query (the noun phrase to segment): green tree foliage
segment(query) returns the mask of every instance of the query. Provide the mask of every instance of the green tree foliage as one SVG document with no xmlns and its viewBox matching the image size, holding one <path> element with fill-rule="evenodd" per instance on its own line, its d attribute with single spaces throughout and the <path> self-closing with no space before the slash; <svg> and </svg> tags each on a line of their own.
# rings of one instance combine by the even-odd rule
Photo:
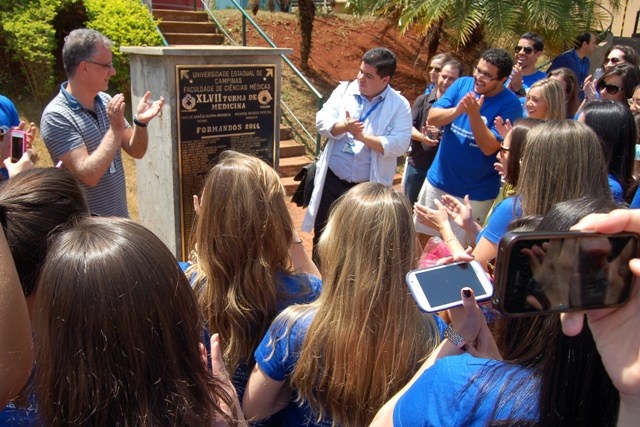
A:
<svg viewBox="0 0 640 427">
<path fill-rule="evenodd" d="M 57 19 L 58 15 L 64 13 L 73 5 L 86 10 L 88 18 L 86 23 L 78 19 L 75 28 L 86 27 L 98 30 L 115 42 L 114 63 L 117 73 L 113 81 L 118 91 L 127 92 L 129 83 L 128 58 L 118 50 L 120 46 L 160 45 L 161 40 L 155 29 L 155 24 L 145 6 L 138 0 L 0 0 L 0 48 L 8 53 L 9 62 L 2 65 L 5 71 L 20 72 L 24 77 L 34 98 L 41 103 L 49 99 L 57 83 L 54 71 L 56 52 L 62 48 L 57 44 L 62 38 L 56 38 L 56 31 L 63 32 L 69 29 L 55 28 L 62 20 Z M 6 45 L 1 44 L 2 39 Z"/>
<path fill-rule="evenodd" d="M 459 48 L 482 41 L 476 39 L 480 35 L 489 44 L 497 46 L 508 46 L 521 34 L 528 31 L 535 31 L 545 39 L 545 48 L 552 53 L 557 53 L 571 46 L 573 38 L 581 32 L 590 29 L 604 29 L 609 23 L 610 18 L 604 9 L 598 6 L 599 0 L 350 0 L 349 5 L 354 12 L 361 15 L 369 13 L 376 15 L 391 16 L 396 20 L 399 28 L 404 31 L 413 27 L 424 31 L 429 37 L 428 43 L 436 42 L 442 37 L 447 37 L 452 45 Z M 612 7 L 619 7 L 619 0 L 611 1 Z"/>
<path fill-rule="evenodd" d="M 113 87 L 119 92 L 128 93 L 130 81 L 129 65 L 128 56 L 119 50 L 120 46 L 156 46 L 161 45 L 161 39 L 155 28 L 156 23 L 151 17 L 146 7 L 139 0 L 83 0 L 88 14 L 87 28 L 91 28 L 100 32 L 114 42 L 113 57 L 114 66 L 117 73 L 111 80 Z"/>
<path fill-rule="evenodd" d="M 40 101 L 47 96 L 53 84 L 52 71 L 54 60 L 52 53 L 55 48 L 55 30 L 52 24 L 58 10 L 69 1 L 59 0 L 38 0 L 34 1 L 0 1 L 0 18 L 1 28 L 14 64 L 19 64 L 19 68 L 25 78 L 34 97 Z"/>
</svg>

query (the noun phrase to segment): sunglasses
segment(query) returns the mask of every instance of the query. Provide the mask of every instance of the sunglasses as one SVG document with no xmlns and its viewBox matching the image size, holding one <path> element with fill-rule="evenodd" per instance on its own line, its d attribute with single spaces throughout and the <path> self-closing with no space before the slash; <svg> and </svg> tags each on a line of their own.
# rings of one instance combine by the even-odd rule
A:
<svg viewBox="0 0 640 427">
<path fill-rule="evenodd" d="M 429 68 L 429 72 L 434 72 L 434 71 L 439 73 L 441 71 L 441 67 L 434 66 L 430 66 Z"/>
<path fill-rule="evenodd" d="M 532 47 L 528 46 L 516 46 L 515 49 L 515 53 L 519 53 L 521 50 L 525 52 L 524 53 L 528 55 L 532 53 L 533 53 L 534 49 Z"/>
<path fill-rule="evenodd" d="M 504 153 L 508 153 L 510 150 L 510 148 L 503 146 L 505 145 L 500 145 L 500 152 L 504 154 Z"/>
<path fill-rule="evenodd" d="M 598 91 L 606 90 L 607 93 L 611 95 L 616 95 L 622 88 L 616 85 L 598 82 L 597 86 L 596 87 Z"/>
<path fill-rule="evenodd" d="M 605 60 L 605 64 L 611 63 L 616 64 L 623 62 L 623 58 L 613 57 L 611 58 L 606 58 Z"/>
</svg>

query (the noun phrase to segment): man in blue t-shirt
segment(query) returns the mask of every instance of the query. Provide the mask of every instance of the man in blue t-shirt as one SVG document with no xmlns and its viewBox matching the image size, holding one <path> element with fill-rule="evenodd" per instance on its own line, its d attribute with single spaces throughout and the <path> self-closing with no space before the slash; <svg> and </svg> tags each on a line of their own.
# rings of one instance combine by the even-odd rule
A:
<svg viewBox="0 0 640 427">
<path fill-rule="evenodd" d="M 536 68 L 536 62 L 542 54 L 544 46 L 543 39 L 537 34 L 533 32 L 527 32 L 521 36 L 514 50 L 515 62 L 511 75 L 507 81 L 506 85 L 511 90 L 520 98 L 521 104 L 524 104 L 526 95 L 530 87 L 537 81 L 546 77 L 546 74 Z"/>
<path fill-rule="evenodd" d="M 589 56 L 597 49 L 597 44 L 595 35 L 589 32 L 583 32 L 575 40 L 574 45 L 574 49 L 565 52 L 555 58 L 552 62 L 551 66 L 547 69 L 547 73 L 558 68 L 565 67 L 569 68 L 575 73 L 578 80 L 579 94 L 581 101 L 584 97 L 583 87 L 585 78 L 589 75 L 590 63 Z"/>
<path fill-rule="evenodd" d="M 429 124 L 445 127 L 437 155 L 430 169 L 418 199 L 418 203 L 434 209 L 434 199 L 440 199 L 442 195 L 449 194 L 462 200 L 465 195 L 469 195 L 475 220 L 482 223 L 499 191 L 500 185 L 500 178 L 493 166 L 496 160 L 496 155 L 501 145 L 501 139 L 493 122 L 498 117 L 513 122 L 522 116 L 522 109 L 517 96 L 505 88 L 505 83 L 513 68 L 513 60 L 504 49 L 488 49 L 482 55 L 473 72 L 473 77 L 460 77 L 431 108 L 428 118 Z M 415 220 L 416 228 L 419 233 L 429 236 L 439 235 L 439 231 L 419 223 Z M 465 233 L 463 229 L 452 223 L 452 227 L 460 242 L 465 244 Z"/>
</svg>

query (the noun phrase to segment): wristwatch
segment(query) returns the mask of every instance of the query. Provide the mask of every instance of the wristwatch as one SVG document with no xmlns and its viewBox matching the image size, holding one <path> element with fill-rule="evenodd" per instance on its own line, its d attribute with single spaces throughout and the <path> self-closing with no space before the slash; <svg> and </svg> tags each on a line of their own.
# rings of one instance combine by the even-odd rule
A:
<svg viewBox="0 0 640 427">
<path fill-rule="evenodd" d="M 455 331 L 452 324 L 449 324 L 445 331 L 444 332 L 444 337 L 450 340 L 456 347 L 461 348 L 465 346 L 466 344 L 464 338 Z"/>
</svg>

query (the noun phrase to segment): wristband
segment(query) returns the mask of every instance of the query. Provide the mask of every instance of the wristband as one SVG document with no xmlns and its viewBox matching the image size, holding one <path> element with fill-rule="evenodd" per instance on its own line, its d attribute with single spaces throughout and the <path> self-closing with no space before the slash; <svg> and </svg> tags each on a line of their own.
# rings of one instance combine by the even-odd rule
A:
<svg viewBox="0 0 640 427">
<path fill-rule="evenodd" d="M 445 331 L 444 332 L 444 337 L 450 340 L 454 345 L 460 349 L 462 349 L 466 344 L 466 343 L 463 337 L 456 332 L 453 328 L 452 324 L 449 324 Z"/>
<path fill-rule="evenodd" d="M 137 116 L 138 115 L 134 116 L 133 121 L 135 125 L 142 128 L 146 128 L 148 125 L 148 123 L 144 123 L 138 120 Z"/>
</svg>

